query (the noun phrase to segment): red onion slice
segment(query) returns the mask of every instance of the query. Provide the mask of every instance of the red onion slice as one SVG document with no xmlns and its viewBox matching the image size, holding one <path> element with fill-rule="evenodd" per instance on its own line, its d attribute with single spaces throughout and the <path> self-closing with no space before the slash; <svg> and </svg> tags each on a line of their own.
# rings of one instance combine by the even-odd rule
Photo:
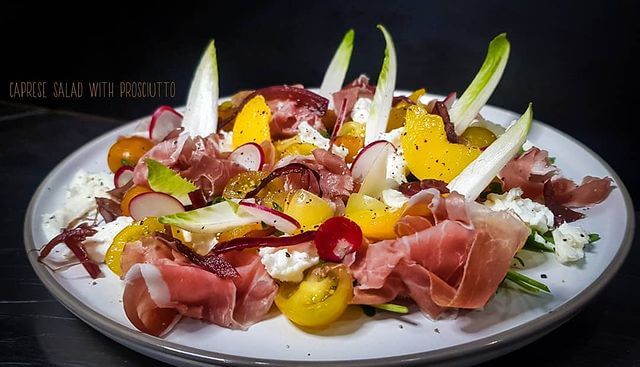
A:
<svg viewBox="0 0 640 367">
<path fill-rule="evenodd" d="M 229 241 L 218 243 L 212 251 L 214 254 L 218 254 L 234 250 L 240 250 L 248 248 L 263 247 L 281 247 L 290 246 L 306 242 L 311 241 L 315 238 L 316 231 L 309 231 L 293 236 L 273 237 L 256 238 L 254 237 L 242 237 L 233 239 Z"/>
</svg>

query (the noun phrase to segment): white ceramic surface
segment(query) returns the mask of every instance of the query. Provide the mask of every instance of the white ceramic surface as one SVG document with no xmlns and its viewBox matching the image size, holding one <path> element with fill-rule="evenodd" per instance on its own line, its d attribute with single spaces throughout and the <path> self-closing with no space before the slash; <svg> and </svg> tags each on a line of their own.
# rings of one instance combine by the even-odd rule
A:
<svg viewBox="0 0 640 367">
<path fill-rule="evenodd" d="M 274 312 L 272 317 L 251 327 L 248 331 L 234 331 L 186 318 L 164 339 L 144 335 L 135 330 L 125 316 L 121 301 L 123 283 L 103 266 L 104 277 L 95 282 L 78 269 L 53 273 L 36 262 L 34 249 L 47 242 L 40 226 L 43 214 L 52 212 L 62 204 L 65 188 L 76 171 L 81 168 L 91 172 L 106 171 L 106 152 L 117 136 L 133 129 L 134 123 L 123 126 L 88 143 L 65 160 L 51 172 L 34 195 L 25 219 L 25 244 L 34 268 L 45 285 L 70 310 L 99 331 L 123 344 L 153 357 L 177 364 L 197 364 L 201 363 L 238 364 L 267 363 L 276 365 L 305 362 L 328 362 L 333 365 L 383 365 L 423 363 L 471 363 L 491 358 L 523 345 L 548 332 L 573 315 L 609 281 L 624 260 L 632 239 L 634 221 L 632 206 L 625 188 L 611 168 L 592 152 L 568 136 L 542 123 L 535 122 L 529 136 L 530 142 L 549 151 L 565 176 L 578 180 L 587 175 L 614 177 L 616 187 L 605 203 L 586 210 L 587 218 L 576 223 L 590 232 L 598 232 L 602 239 L 587 252 L 585 260 L 571 266 L 560 265 L 552 255 L 540 255 L 524 273 L 547 284 L 552 291 L 551 295 L 533 296 L 502 288 L 482 311 L 463 312 L 455 319 L 432 321 L 414 309 L 411 314 L 401 317 L 380 311 L 373 319 L 362 315 L 343 320 L 324 331 L 313 333 L 296 328 L 283 317 Z M 487 119 L 504 124 L 517 118 L 518 114 L 487 106 L 482 112 Z M 547 279 L 539 279 L 542 273 L 547 275 Z"/>
</svg>

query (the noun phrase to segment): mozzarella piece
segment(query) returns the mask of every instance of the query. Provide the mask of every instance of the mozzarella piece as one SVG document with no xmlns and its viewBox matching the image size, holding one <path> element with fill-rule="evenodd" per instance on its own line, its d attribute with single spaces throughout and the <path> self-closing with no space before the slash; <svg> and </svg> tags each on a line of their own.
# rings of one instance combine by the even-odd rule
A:
<svg viewBox="0 0 640 367">
<path fill-rule="evenodd" d="M 409 200 L 409 198 L 399 191 L 394 189 L 387 189 L 382 191 L 381 196 L 383 203 L 388 206 L 395 209 L 402 208 Z"/>
<path fill-rule="evenodd" d="M 517 216 L 531 228 L 536 231 L 542 233 L 546 233 L 549 229 L 553 227 L 554 219 L 553 213 L 545 206 L 539 203 L 533 201 L 527 198 L 521 198 L 523 191 L 519 188 L 514 188 L 501 195 L 497 194 L 488 194 L 485 205 L 495 211 L 507 211 Z"/>
<path fill-rule="evenodd" d="M 109 198 L 107 191 L 113 189 L 113 179 L 105 173 L 92 174 L 80 169 L 74 176 L 66 192 L 64 206 L 50 214 L 44 214 L 43 219 L 42 228 L 47 238 L 50 239 L 60 233 L 61 229 L 66 228 L 70 222 L 76 219 L 87 215 L 98 208 L 94 197 L 102 197 Z"/>
<path fill-rule="evenodd" d="M 113 242 L 115 236 L 126 227 L 133 223 L 133 218 L 125 216 L 121 216 L 110 222 L 97 227 L 97 232 L 92 236 L 85 238 L 84 244 L 88 254 L 93 261 L 101 263 L 104 262 L 104 258 L 107 251 Z"/>
<path fill-rule="evenodd" d="M 386 179 L 395 181 L 398 185 L 407 182 L 406 175 L 408 171 L 406 160 L 404 158 L 401 143 L 401 137 L 405 130 L 403 126 L 392 130 L 390 132 L 377 134 L 376 140 L 384 140 L 393 144 L 396 148 L 396 152 L 389 155 L 387 161 L 387 170 Z"/>
<path fill-rule="evenodd" d="M 234 150 L 233 147 L 233 132 L 231 131 L 227 131 L 221 130 L 220 133 L 222 135 L 222 139 L 220 141 L 220 147 L 219 147 L 221 152 L 230 152 Z"/>
<path fill-rule="evenodd" d="M 555 252 L 557 257 L 560 262 L 565 263 L 573 262 L 582 259 L 584 256 L 584 246 L 589 243 L 589 235 L 581 228 L 564 223 L 552 232 L 552 233 L 555 244 Z"/>
<path fill-rule="evenodd" d="M 319 257 L 313 243 L 286 247 L 280 247 L 276 248 L 270 247 L 266 247 L 260 248 L 259 253 L 262 262 L 267 272 L 272 278 L 283 281 L 298 282 L 302 281 L 305 270 L 315 265 L 319 262 Z"/>
<path fill-rule="evenodd" d="M 330 139 L 323 136 L 306 121 L 304 121 L 299 124 L 297 128 L 298 132 L 298 136 L 301 142 L 311 144 L 319 148 L 323 149 L 328 150 L 330 145 Z M 336 154 L 342 158 L 346 157 L 348 153 L 348 149 L 340 146 L 332 145 L 332 153 Z"/>
<path fill-rule="evenodd" d="M 351 115 L 351 120 L 359 123 L 364 124 L 368 121 L 370 113 L 371 103 L 372 105 L 372 99 L 368 98 L 358 98 L 352 110 Z"/>
</svg>

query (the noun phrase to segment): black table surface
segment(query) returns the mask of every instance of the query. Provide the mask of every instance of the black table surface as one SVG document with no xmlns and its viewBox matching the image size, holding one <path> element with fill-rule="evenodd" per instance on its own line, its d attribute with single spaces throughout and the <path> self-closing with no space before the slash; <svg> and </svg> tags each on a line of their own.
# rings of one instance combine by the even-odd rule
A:
<svg viewBox="0 0 640 367">
<path fill-rule="evenodd" d="M 37 186 L 49 171 L 66 156 L 91 139 L 120 125 L 122 121 L 90 115 L 44 109 L 0 102 L 0 136 L 11 138 L 3 140 L 1 154 L 4 176 L 0 193 L 4 208 L 3 229 L 0 233 L 0 347 L 0 365 L 121 366 L 159 366 L 161 363 L 134 352 L 112 341 L 79 320 L 54 299 L 36 277 L 25 255 L 22 233 L 23 220 L 27 205 Z M 636 265 L 640 259 L 637 225 L 634 243 L 625 264 L 611 283 L 580 313 L 562 326 L 536 342 L 487 364 L 540 364 L 614 366 L 640 365 L 640 339 L 638 335 L 640 300 L 634 293 L 640 280 L 640 270 Z"/>
</svg>

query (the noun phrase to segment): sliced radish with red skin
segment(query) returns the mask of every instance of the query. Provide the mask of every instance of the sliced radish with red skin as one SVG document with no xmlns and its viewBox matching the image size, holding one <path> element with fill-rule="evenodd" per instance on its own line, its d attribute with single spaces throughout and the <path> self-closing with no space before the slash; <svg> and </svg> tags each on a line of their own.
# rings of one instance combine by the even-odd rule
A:
<svg viewBox="0 0 640 367">
<path fill-rule="evenodd" d="M 239 204 L 242 209 L 266 224 L 272 226 L 285 233 L 289 234 L 300 228 L 300 225 L 298 221 L 292 217 L 288 215 L 265 206 L 246 201 L 241 201 Z"/>
<path fill-rule="evenodd" d="M 377 159 L 383 155 L 387 156 L 395 151 L 395 148 L 392 143 L 384 140 L 377 140 L 364 147 L 355 158 L 351 167 L 351 175 L 356 182 L 362 182 L 372 168 L 376 161 L 381 162 Z"/>
<path fill-rule="evenodd" d="M 361 228 L 356 223 L 345 217 L 331 217 L 319 226 L 314 241 L 319 257 L 323 260 L 334 262 L 340 262 L 348 254 L 357 251 L 361 245 L 363 240 L 363 236 Z"/>
<path fill-rule="evenodd" d="M 249 143 L 244 144 L 237 148 L 229 155 L 229 159 L 234 162 L 251 171 L 257 171 L 261 169 L 265 161 L 265 156 L 263 148 L 259 145 L 250 141 Z"/>
<path fill-rule="evenodd" d="M 114 186 L 117 188 L 123 187 L 125 185 L 132 179 L 134 175 L 134 171 L 133 167 L 127 166 L 122 166 L 115 172 L 114 177 Z"/>
<path fill-rule="evenodd" d="M 160 142 L 170 133 L 181 126 L 183 117 L 179 112 L 175 111 L 172 107 L 166 106 L 159 106 L 152 116 L 149 128 L 149 138 L 153 141 Z"/>
<path fill-rule="evenodd" d="M 147 192 L 136 196 L 129 202 L 129 211 L 133 220 L 142 220 L 148 217 L 159 217 L 186 211 L 184 207 L 180 201 L 172 196 L 164 193 L 156 192 Z"/>
</svg>

